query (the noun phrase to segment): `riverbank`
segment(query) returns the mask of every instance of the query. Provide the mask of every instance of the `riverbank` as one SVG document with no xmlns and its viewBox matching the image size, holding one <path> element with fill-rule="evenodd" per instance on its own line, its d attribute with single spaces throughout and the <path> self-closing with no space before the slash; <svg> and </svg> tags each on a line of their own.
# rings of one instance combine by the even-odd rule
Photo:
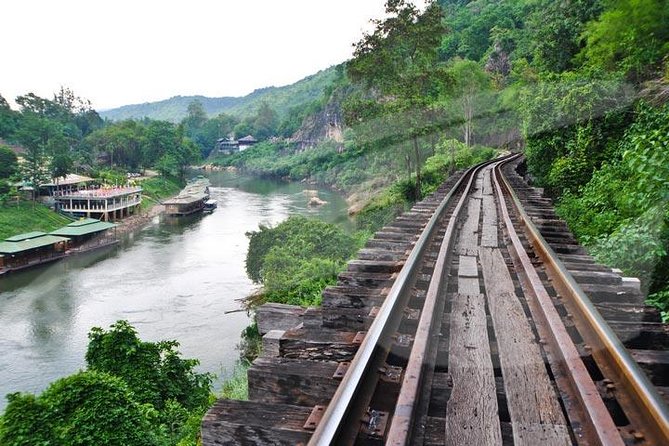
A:
<svg viewBox="0 0 669 446">
<path fill-rule="evenodd" d="M 18 203 L 0 205 L 0 240 L 4 240 L 15 235 L 31 231 L 51 232 L 68 224 L 73 220 L 54 212 L 46 206 L 38 202 L 26 201 L 22 201 Z"/>
</svg>

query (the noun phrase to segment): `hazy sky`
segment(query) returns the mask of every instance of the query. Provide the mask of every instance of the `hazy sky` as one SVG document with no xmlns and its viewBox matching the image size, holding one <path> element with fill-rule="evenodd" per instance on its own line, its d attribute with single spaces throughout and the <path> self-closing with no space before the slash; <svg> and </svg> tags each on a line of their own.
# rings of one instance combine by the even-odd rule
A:
<svg viewBox="0 0 669 446">
<path fill-rule="evenodd" d="M 97 110 L 129 104 L 165 99 L 175 95 L 240 96 L 260 87 L 286 85 L 351 57 L 353 43 L 360 39 L 363 30 L 370 30 L 369 19 L 383 16 L 384 0 L 190 0 L 186 1 L 128 0 L 102 1 L 90 0 L 0 0 L 0 19 L 3 42 L 0 51 L 0 94 L 12 103 L 16 96 L 30 92 L 50 99 L 62 84 L 90 101 Z"/>
</svg>

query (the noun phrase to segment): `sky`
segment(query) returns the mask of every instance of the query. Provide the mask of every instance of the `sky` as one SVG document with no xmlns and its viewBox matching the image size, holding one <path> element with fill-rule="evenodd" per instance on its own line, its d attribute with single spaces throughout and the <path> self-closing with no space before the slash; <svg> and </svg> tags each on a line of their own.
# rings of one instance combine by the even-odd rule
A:
<svg viewBox="0 0 669 446">
<path fill-rule="evenodd" d="M 3 41 L 0 51 L 0 94 L 13 104 L 15 97 L 30 92 L 49 99 L 63 86 L 70 88 L 79 96 L 90 100 L 94 108 L 102 110 L 124 105 L 165 99 L 177 95 L 242 96 L 258 88 L 290 84 L 318 71 L 347 60 L 352 56 L 352 44 L 361 38 L 364 30 L 371 30 L 370 19 L 383 17 L 385 0 L 187 0 L 117 0 L 110 2 L 90 0 L 1 0 L 0 7 Z"/>
</svg>

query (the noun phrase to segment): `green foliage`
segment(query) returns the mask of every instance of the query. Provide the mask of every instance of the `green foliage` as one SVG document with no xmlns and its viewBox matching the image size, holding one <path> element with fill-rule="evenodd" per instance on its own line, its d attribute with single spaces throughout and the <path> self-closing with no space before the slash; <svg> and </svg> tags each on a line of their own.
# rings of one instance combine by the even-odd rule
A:
<svg viewBox="0 0 669 446">
<path fill-rule="evenodd" d="M 660 310 L 662 319 L 664 323 L 669 323 L 669 289 L 665 289 L 665 290 L 649 295 L 646 301 L 647 304 L 657 307 Z"/>
<path fill-rule="evenodd" d="M 31 395 L 15 394 L 9 395 L 9 403 L 2 418 L 2 426 L 0 430 L 0 443 L 9 446 L 64 444 L 71 445 L 83 445 L 99 444 L 125 446 L 143 446 L 158 445 L 158 429 L 152 422 L 156 415 L 155 410 L 148 406 L 142 406 L 135 401 L 132 393 L 121 379 L 104 373 L 85 371 L 55 381 L 38 398 Z"/>
<path fill-rule="evenodd" d="M 426 160 L 423 171 L 425 180 L 423 190 L 423 197 L 435 191 L 448 177 L 454 171 L 468 168 L 472 166 L 493 158 L 497 152 L 494 149 L 480 146 L 468 147 L 467 145 L 456 140 L 444 140 L 437 145 L 435 154 Z"/>
<path fill-rule="evenodd" d="M 602 263 L 615 266 L 621 269 L 631 276 L 638 277 L 643 280 L 646 287 L 651 279 L 652 273 L 661 258 L 667 255 L 666 242 L 660 239 L 657 232 L 657 226 L 651 226 L 636 222 L 632 222 L 621 225 L 613 233 L 599 237 L 589 245 L 590 252 Z"/>
<path fill-rule="evenodd" d="M 92 328 L 89 334 L 89 343 L 86 355 L 86 361 L 89 369 L 108 373 L 121 378 L 126 382 L 138 401 L 150 404 L 160 410 L 172 399 L 187 409 L 193 409 L 206 403 L 209 393 L 209 387 L 212 378 L 207 374 L 196 373 L 193 368 L 198 364 L 197 360 L 180 358 L 177 349 L 179 344 L 175 341 L 147 342 L 141 341 L 133 327 L 125 321 L 118 321 L 106 331 L 98 327 Z"/>
<path fill-rule="evenodd" d="M 143 180 L 140 184 L 143 190 L 143 195 L 150 198 L 152 201 L 156 202 L 175 195 L 179 193 L 182 188 L 183 184 L 175 179 L 162 176 L 158 176 Z"/>
<path fill-rule="evenodd" d="M 16 155 L 9 147 L 0 144 L 0 179 L 5 179 L 9 178 L 15 174 L 18 168 L 18 163 Z"/>
<path fill-rule="evenodd" d="M 111 326 L 109 331 L 94 327 L 89 334 L 90 341 L 86 355 L 88 370 L 55 381 L 39 396 L 17 393 L 8 396 L 9 403 L 0 420 L 0 444 L 10 446 L 86 445 L 161 446 L 173 445 L 196 446 L 200 422 L 207 409 L 214 401 L 210 390 L 211 378 L 210 374 L 199 374 L 192 371 L 198 361 L 179 358 L 176 341 L 144 342 L 137 338 L 134 328 L 122 320 Z"/>
<path fill-rule="evenodd" d="M 557 208 L 558 214 L 566 220 L 574 233 L 587 244 L 599 260 L 622 269 L 629 274 L 642 278 L 646 287 L 653 291 L 665 288 L 668 280 L 666 269 L 669 247 L 669 206 L 669 150 L 669 105 L 657 109 L 641 103 L 637 106 L 635 119 L 612 151 L 615 155 L 612 161 L 604 164 L 578 192 L 565 193 Z"/>
<path fill-rule="evenodd" d="M 250 363 L 260 355 L 262 348 L 262 336 L 261 336 L 257 325 L 257 321 L 254 320 L 253 324 L 249 325 L 242 331 L 241 340 L 238 346 L 238 350 L 240 351 L 240 357 L 241 361 Z"/>
<path fill-rule="evenodd" d="M 326 286 L 334 283 L 338 273 L 357 249 L 356 240 L 334 225 L 300 216 L 292 216 L 275 227 L 260 226 L 259 230 L 246 233 L 250 240 L 246 261 L 247 274 L 254 282 L 263 284 L 263 294 L 266 301 L 303 305 L 312 305 L 320 302 L 320 293 Z"/>
<path fill-rule="evenodd" d="M 250 365 L 250 362 L 242 360 L 242 361 L 237 362 L 232 373 L 225 381 L 221 390 L 221 397 L 226 399 L 237 400 L 248 400 L 248 377 L 247 372 Z"/>
<path fill-rule="evenodd" d="M 583 37 L 588 42 L 580 56 L 590 66 L 611 71 L 618 71 L 638 77 L 645 77 L 654 72 L 662 58 L 669 53 L 669 27 L 669 6 L 666 0 L 610 0 L 600 17 L 587 25 Z"/>
</svg>

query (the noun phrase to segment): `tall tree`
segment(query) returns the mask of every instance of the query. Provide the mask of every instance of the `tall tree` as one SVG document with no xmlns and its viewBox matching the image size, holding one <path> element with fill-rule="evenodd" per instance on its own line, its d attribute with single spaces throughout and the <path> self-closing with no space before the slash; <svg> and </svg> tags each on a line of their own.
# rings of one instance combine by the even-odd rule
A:
<svg viewBox="0 0 669 446">
<path fill-rule="evenodd" d="M 463 140 L 467 146 L 471 146 L 473 142 L 474 126 L 474 122 L 477 108 L 481 99 L 491 86 L 491 80 L 478 63 L 467 60 L 456 60 L 451 67 L 450 71 L 454 81 L 453 97 L 462 114 L 462 122 Z"/>
<path fill-rule="evenodd" d="M 0 179 L 6 179 L 12 176 L 17 171 L 18 165 L 17 157 L 15 153 L 8 147 L 0 144 Z"/>
<path fill-rule="evenodd" d="M 48 149 L 54 147 L 49 145 L 50 140 L 58 138 L 62 138 L 62 126 L 57 122 L 41 116 L 35 113 L 28 112 L 23 114 L 21 127 L 17 132 L 17 138 L 27 150 L 24 156 L 24 161 L 21 166 L 21 175 L 23 180 L 36 192 L 41 184 L 43 184 L 49 180 L 48 157 Z M 36 198 L 35 192 L 32 198 Z"/>
<path fill-rule="evenodd" d="M 0 95 L 0 137 L 5 138 L 11 138 L 17 127 L 18 113 L 12 110 L 9 105 L 5 98 Z"/>
<path fill-rule="evenodd" d="M 448 81 L 448 77 L 443 68 L 438 65 L 438 47 L 445 30 L 442 24 L 442 10 L 436 2 L 431 2 L 423 13 L 412 4 L 404 0 L 388 0 L 385 7 L 387 18 L 373 21 L 376 29 L 370 34 L 366 34 L 355 46 L 354 58 L 347 66 L 349 74 L 353 80 L 362 83 L 379 97 L 384 104 L 383 113 L 389 112 L 395 116 L 395 121 L 403 125 L 408 138 L 407 166 L 411 166 L 411 156 L 416 177 L 416 197 L 420 196 L 421 185 L 419 137 L 431 128 L 425 125 L 425 115 L 429 105 L 442 93 Z"/>
</svg>

